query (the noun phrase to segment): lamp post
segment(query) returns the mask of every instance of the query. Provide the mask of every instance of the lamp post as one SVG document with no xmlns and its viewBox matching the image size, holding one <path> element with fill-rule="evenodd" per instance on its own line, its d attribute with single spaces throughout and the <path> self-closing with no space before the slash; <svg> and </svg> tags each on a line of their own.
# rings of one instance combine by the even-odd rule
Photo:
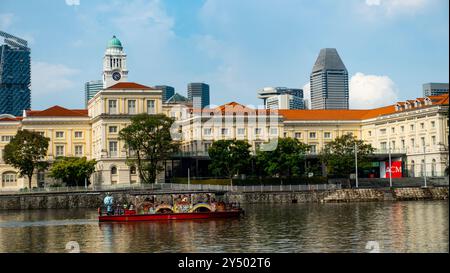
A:
<svg viewBox="0 0 450 273">
<path fill-rule="evenodd" d="M 357 153 L 357 144 L 355 140 L 355 176 L 356 188 L 358 188 L 358 168 Z"/>
</svg>

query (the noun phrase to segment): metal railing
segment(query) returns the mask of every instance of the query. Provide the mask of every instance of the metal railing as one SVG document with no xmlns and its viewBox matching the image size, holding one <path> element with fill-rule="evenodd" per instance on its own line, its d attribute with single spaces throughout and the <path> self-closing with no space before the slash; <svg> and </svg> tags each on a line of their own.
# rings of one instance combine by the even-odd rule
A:
<svg viewBox="0 0 450 273">
<path fill-rule="evenodd" d="M 122 185 L 118 184 L 114 185 L 97 185 L 86 187 L 57 187 L 35 188 L 31 191 L 27 190 L 22 190 L 0 191 L 0 195 L 13 194 L 45 193 L 75 193 L 88 192 L 111 191 L 129 190 L 144 191 L 153 191 L 157 190 L 178 191 L 176 190 L 185 191 L 187 190 L 192 191 L 221 191 L 244 192 L 270 192 L 293 191 L 320 191 L 341 189 L 341 184 L 321 184 L 299 185 L 251 185 L 239 186 L 203 184 L 188 184 L 166 183 L 160 183 L 156 184 L 137 184 L 133 185 L 126 184 Z"/>
</svg>

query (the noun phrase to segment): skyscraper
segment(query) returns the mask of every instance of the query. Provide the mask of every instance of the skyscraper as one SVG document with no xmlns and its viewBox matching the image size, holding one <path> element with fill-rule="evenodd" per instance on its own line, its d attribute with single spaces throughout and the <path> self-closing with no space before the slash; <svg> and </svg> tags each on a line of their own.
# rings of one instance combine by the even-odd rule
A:
<svg viewBox="0 0 450 273">
<path fill-rule="evenodd" d="M 349 109 L 349 95 L 348 74 L 347 70 L 336 49 L 332 48 L 326 48 L 321 50 L 310 75 L 311 97 L 311 109 Z"/>
<path fill-rule="evenodd" d="M 258 98 L 262 99 L 266 109 L 306 109 L 304 98 L 303 100 L 303 90 L 301 89 L 281 87 L 266 87 L 258 92 Z"/>
<path fill-rule="evenodd" d="M 208 84 L 202 83 L 189 83 L 188 86 L 188 98 L 193 104 L 193 108 L 204 108 L 210 104 L 210 89 Z"/>
<path fill-rule="evenodd" d="M 175 91 L 174 87 L 169 86 L 165 85 L 158 85 L 154 87 L 162 91 L 162 101 L 165 102 L 174 95 Z"/>
<path fill-rule="evenodd" d="M 4 38 L 5 44 L 0 46 L 0 114 L 9 114 L 17 116 L 21 116 L 24 110 L 31 108 L 31 89 L 30 91 L 31 80 L 30 49 L 28 48 L 27 41 L 16 37 L 4 32 L 0 31 L 0 36 Z"/>
<path fill-rule="evenodd" d="M 449 93 L 449 83 L 426 83 L 424 84 L 423 85 L 423 95 L 426 96 L 433 96 L 438 95 L 445 94 Z"/>
<path fill-rule="evenodd" d="M 102 80 L 99 80 L 95 81 L 90 81 L 85 83 L 85 104 L 87 108 L 88 102 L 88 101 L 96 95 L 99 91 L 103 89 L 103 82 Z"/>
</svg>

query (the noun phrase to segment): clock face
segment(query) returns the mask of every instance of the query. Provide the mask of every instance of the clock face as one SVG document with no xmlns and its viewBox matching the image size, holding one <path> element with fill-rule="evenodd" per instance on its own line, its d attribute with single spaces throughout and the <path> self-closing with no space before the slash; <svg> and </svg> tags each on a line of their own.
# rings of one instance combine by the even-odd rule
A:
<svg viewBox="0 0 450 273">
<path fill-rule="evenodd" d="M 121 78 L 121 74 L 119 72 L 115 72 L 112 74 L 112 78 L 116 81 L 119 81 Z"/>
</svg>

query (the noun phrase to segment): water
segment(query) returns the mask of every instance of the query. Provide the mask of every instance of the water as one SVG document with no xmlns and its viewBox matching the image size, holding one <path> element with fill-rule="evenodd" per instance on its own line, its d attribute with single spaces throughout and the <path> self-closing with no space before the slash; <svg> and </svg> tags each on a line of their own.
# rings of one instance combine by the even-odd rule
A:
<svg viewBox="0 0 450 273">
<path fill-rule="evenodd" d="M 65 247 L 68 243 L 79 247 L 81 252 L 370 252 L 366 248 L 368 241 L 375 241 L 381 252 L 449 252 L 449 201 L 418 201 L 416 202 L 396 202 L 329 204 L 262 204 L 245 206 L 246 214 L 242 219 L 202 220 L 131 223 L 98 223 L 96 209 L 20 211 L 0 211 L 0 252 L 68 252 Z"/>
</svg>

